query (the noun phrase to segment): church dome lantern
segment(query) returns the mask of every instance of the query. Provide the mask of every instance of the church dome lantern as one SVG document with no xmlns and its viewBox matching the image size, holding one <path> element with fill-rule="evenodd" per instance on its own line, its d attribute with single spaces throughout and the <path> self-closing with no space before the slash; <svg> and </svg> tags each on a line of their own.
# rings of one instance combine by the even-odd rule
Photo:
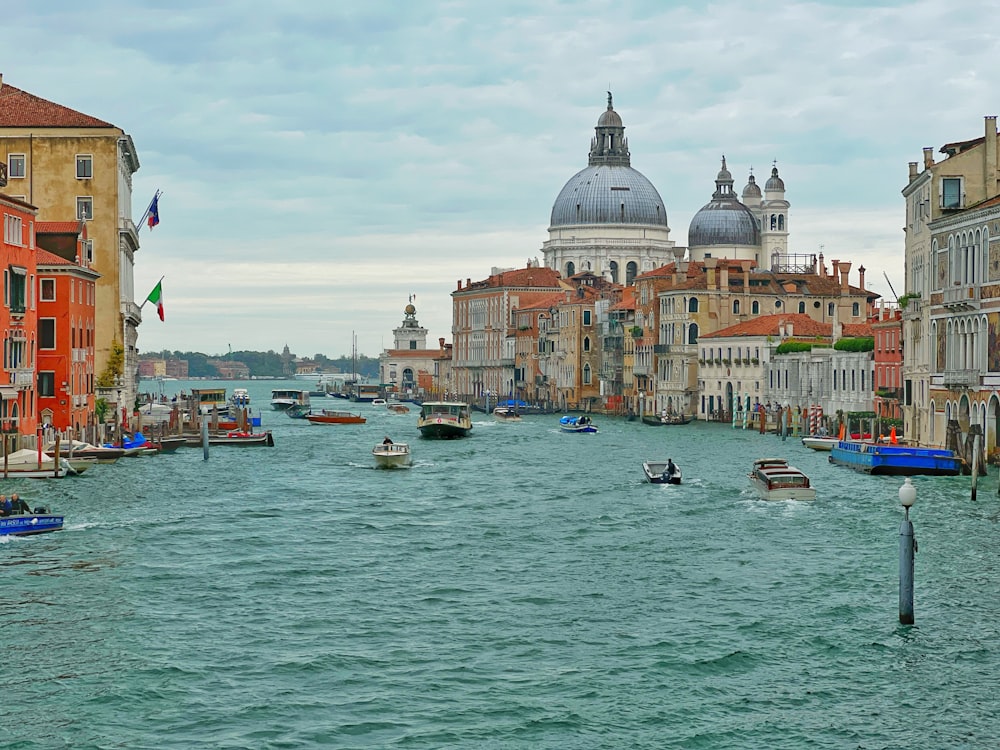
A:
<svg viewBox="0 0 1000 750">
<path fill-rule="evenodd" d="M 688 247 L 723 246 L 755 246 L 760 244 L 760 230 L 758 222 L 749 208 L 738 199 L 733 189 L 733 180 L 723 156 L 722 167 L 716 179 L 716 190 L 713 194 L 712 200 L 697 212 L 689 225 L 688 240 Z"/>
</svg>

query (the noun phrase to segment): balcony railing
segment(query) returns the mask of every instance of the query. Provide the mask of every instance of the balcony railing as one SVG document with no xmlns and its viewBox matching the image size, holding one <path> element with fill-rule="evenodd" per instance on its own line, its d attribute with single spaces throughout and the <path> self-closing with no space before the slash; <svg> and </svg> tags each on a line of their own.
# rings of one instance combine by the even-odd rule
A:
<svg viewBox="0 0 1000 750">
<path fill-rule="evenodd" d="M 10 373 L 10 381 L 11 385 L 21 388 L 29 388 L 34 386 L 35 376 L 35 372 L 33 368 L 18 368 L 7 371 Z"/>
<path fill-rule="evenodd" d="M 958 310 L 970 310 L 979 309 L 980 303 L 980 288 L 977 286 L 962 285 L 944 289 L 942 295 L 942 303 L 947 307 Z"/>
<path fill-rule="evenodd" d="M 919 298 L 909 298 L 907 305 L 902 311 L 902 316 L 903 320 L 919 320 L 922 312 L 922 300 Z"/>
<path fill-rule="evenodd" d="M 952 388 L 968 388 L 980 386 L 981 374 L 979 370 L 963 369 L 961 370 L 947 370 L 942 373 L 942 383 L 945 387 Z"/>
</svg>

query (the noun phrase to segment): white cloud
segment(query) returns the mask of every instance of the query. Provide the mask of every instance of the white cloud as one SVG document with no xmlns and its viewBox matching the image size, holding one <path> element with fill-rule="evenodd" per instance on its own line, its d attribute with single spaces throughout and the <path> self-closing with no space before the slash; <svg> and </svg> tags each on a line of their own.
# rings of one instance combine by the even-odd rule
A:
<svg viewBox="0 0 1000 750">
<path fill-rule="evenodd" d="M 551 205 L 565 181 L 585 165 L 590 138 L 610 87 L 627 129 L 634 164 L 663 195 L 675 241 L 685 245 L 689 218 L 711 198 L 720 156 L 726 153 L 739 189 L 751 168 L 763 180 L 775 159 L 789 190 L 792 249 L 865 264 L 872 289 L 888 295 L 883 272 L 902 294 L 902 190 L 910 161 L 920 161 L 922 148 L 979 136 L 1000 85 L 988 72 L 998 50 L 992 1 L 964 3 L 962 13 L 932 0 L 901 2 L 682 3 L 522 2 L 491 5 L 454 1 L 352 5 L 313 0 L 283 2 L 96 0 L 84 9 L 64 3 L 5 8 L 4 33 L 25 48 L 47 52 L 5 64 L 6 83 L 112 122 L 133 135 L 143 167 L 134 178 L 136 217 L 156 188 L 164 190 L 159 228 L 143 235 L 136 270 L 137 295 L 163 275 L 167 323 L 147 319 L 139 332 L 142 349 L 278 349 L 348 351 L 353 329 L 367 354 L 390 342 L 409 294 L 418 294 L 418 316 L 433 338 L 450 336 L 450 294 L 459 278 L 483 279 L 493 266 L 519 266 L 540 254 Z"/>
</svg>

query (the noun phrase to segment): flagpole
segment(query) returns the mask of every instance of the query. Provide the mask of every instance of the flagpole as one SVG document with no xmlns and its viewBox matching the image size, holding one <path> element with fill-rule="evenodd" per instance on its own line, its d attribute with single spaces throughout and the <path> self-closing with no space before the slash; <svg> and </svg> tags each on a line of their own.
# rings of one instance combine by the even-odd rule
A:
<svg viewBox="0 0 1000 750">
<path fill-rule="evenodd" d="M 147 297 L 139 307 L 140 313 L 144 306 L 149 300 L 147 294 Z M 162 283 L 163 278 L 165 278 L 165 276 L 161 276 L 156 285 L 154 285 L 154 289 Z"/>
<path fill-rule="evenodd" d="M 153 206 L 156 201 L 162 194 L 161 190 L 156 190 L 153 198 L 142 216 L 136 226 L 137 235 L 138 234 L 150 213 Z"/>
</svg>

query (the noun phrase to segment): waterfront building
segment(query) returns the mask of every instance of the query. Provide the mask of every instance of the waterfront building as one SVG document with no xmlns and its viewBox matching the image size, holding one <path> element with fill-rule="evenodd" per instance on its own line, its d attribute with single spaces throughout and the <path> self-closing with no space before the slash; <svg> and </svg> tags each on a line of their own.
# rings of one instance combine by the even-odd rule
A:
<svg viewBox="0 0 1000 750">
<path fill-rule="evenodd" d="M 607 109 L 599 117 L 588 155 L 588 165 L 570 178 L 558 194 L 550 215 L 549 238 L 543 245 L 544 264 L 558 271 L 566 279 L 586 270 L 615 283 L 630 285 L 637 275 L 663 265 L 671 260 L 675 242 L 670 240 L 666 208 L 657 190 L 645 176 L 631 166 L 631 157 L 622 118 L 613 108 L 612 96 L 609 91 Z"/>
<path fill-rule="evenodd" d="M 526 268 L 513 270 L 493 269 L 489 278 L 475 282 L 458 282 L 457 289 L 451 293 L 453 310 L 452 388 L 461 396 L 478 402 L 488 396 L 512 397 L 515 378 L 514 339 L 514 310 L 533 306 L 539 299 L 568 288 L 553 269 L 529 263 Z"/>
<path fill-rule="evenodd" d="M 563 298 L 562 293 L 553 293 L 535 300 L 532 304 L 513 310 L 514 370 L 514 384 L 513 398 L 551 409 L 555 402 L 554 371 L 549 369 L 554 366 L 555 341 L 548 338 L 549 323 L 556 307 Z"/>
<path fill-rule="evenodd" d="M 439 339 L 439 347 L 435 349 L 427 349 L 427 340 L 428 330 L 421 326 L 416 316 L 416 309 L 411 299 L 404 309 L 404 317 L 400 325 L 393 330 L 393 347 L 382 352 L 379 357 L 379 381 L 390 394 L 395 394 L 403 398 L 422 396 L 435 390 L 433 380 L 436 364 L 443 348 L 444 339 Z"/>
<path fill-rule="evenodd" d="M 137 385 L 137 331 L 141 321 L 139 305 L 134 302 L 133 270 L 135 255 L 139 249 L 138 231 L 132 219 L 132 176 L 141 166 L 131 136 L 117 126 L 44 99 L 5 83 L 0 75 L 0 159 L 7 167 L 7 193 L 36 205 L 38 220 L 46 222 L 84 221 L 88 225 L 83 257 L 97 273 L 95 316 L 95 368 L 100 376 L 107 368 L 116 346 L 124 348 L 124 364 L 117 384 L 125 404 L 133 401 Z"/>
<path fill-rule="evenodd" d="M 899 306 L 882 304 L 876 308 L 872 316 L 871 324 L 874 341 L 874 385 L 875 389 L 874 408 L 876 415 L 881 418 L 902 420 L 902 400 L 903 396 L 902 379 L 903 348 L 902 343 L 902 316 Z"/>
<path fill-rule="evenodd" d="M 642 341 L 637 344 L 634 369 L 638 387 L 645 393 L 643 410 L 667 411 L 705 416 L 711 412 L 701 404 L 698 367 L 699 338 L 736 324 L 772 314 L 802 314 L 817 322 L 855 324 L 866 322 L 870 306 L 879 296 L 864 289 L 864 267 L 859 268 L 859 286 L 849 284 L 850 262 L 834 260 L 829 274 L 821 255 L 802 266 L 781 256 L 772 256 L 770 268 L 756 268 L 751 260 L 707 258 L 700 262 L 681 261 L 640 276 L 636 283 L 637 302 L 636 324 L 643 329 Z"/>
<path fill-rule="evenodd" d="M 72 260 L 38 247 L 35 252 L 38 281 L 37 345 L 37 405 L 40 421 L 61 430 L 71 430 L 74 436 L 82 438 L 86 427 L 94 422 L 95 394 L 94 345 L 96 284 L 100 275 L 87 265 L 82 253 L 83 233 L 78 222 L 70 222 L 66 234 L 77 243 L 77 252 Z M 60 226 L 42 222 L 37 226 L 39 235 L 45 234 L 49 240 L 58 239 Z"/>
<path fill-rule="evenodd" d="M 3 372 L 0 381 L 0 427 L 8 452 L 23 448 L 21 437 L 35 434 L 38 421 L 36 394 L 37 321 L 35 224 L 37 220 L 37 209 L 22 199 L 0 193 L 0 212 L 3 218 L 3 234 L 0 255 L 3 260 L 3 304 L 0 310 L 0 328 L 3 332 Z"/>
<path fill-rule="evenodd" d="M 870 323 L 841 324 L 834 322 L 819 322 L 802 313 L 767 315 L 700 336 L 699 357 L 701 389 L 700 418 L 731 419 L 734 408 L 734 398 L 750 401 L 751 409 L 760 403 L 792 408 L 797 415 L 819 406 L 825 414 L 873 411 L 873 351 L 839 351 L 833 346 L 844 337 L 869 339 L 872 333 Z M 783 352 L 778 348 L 787 343 L 797 343 L 808 350 Z"/>
<path fill-rule="evenodd" d="M 940 150 L 946 158 L 935 162 L 932 148 L 923 148 L 923 163 L 910 162 L 908 183 L 902 191 L 906 208 L 904 231 L 905 293 L 900 299 L 903 322 L 903 413 L 905 434 L 924 445 L 944 445 L 948 421 L 957 420 L 965 431 L 972 424 L 982 425 L 987 453 L 996 455 L 1000 416 L 1000 354 L 1000 241 L 1000 147 L 996 116 L 986 116 L 982 137 L 944 144 Z"/>
<path fill-rule="evenodd" d="M 605 408 L 615 413 L 637 413 L 638 405 L 633 370 L 635 345 L 633 335 L 633 328 L 635 324 L 635 285 L 622 288 L 620 300 L 609 307 L 607 315 L 602 324 L 601 390 L 605 400 Z"/>
</svg>

